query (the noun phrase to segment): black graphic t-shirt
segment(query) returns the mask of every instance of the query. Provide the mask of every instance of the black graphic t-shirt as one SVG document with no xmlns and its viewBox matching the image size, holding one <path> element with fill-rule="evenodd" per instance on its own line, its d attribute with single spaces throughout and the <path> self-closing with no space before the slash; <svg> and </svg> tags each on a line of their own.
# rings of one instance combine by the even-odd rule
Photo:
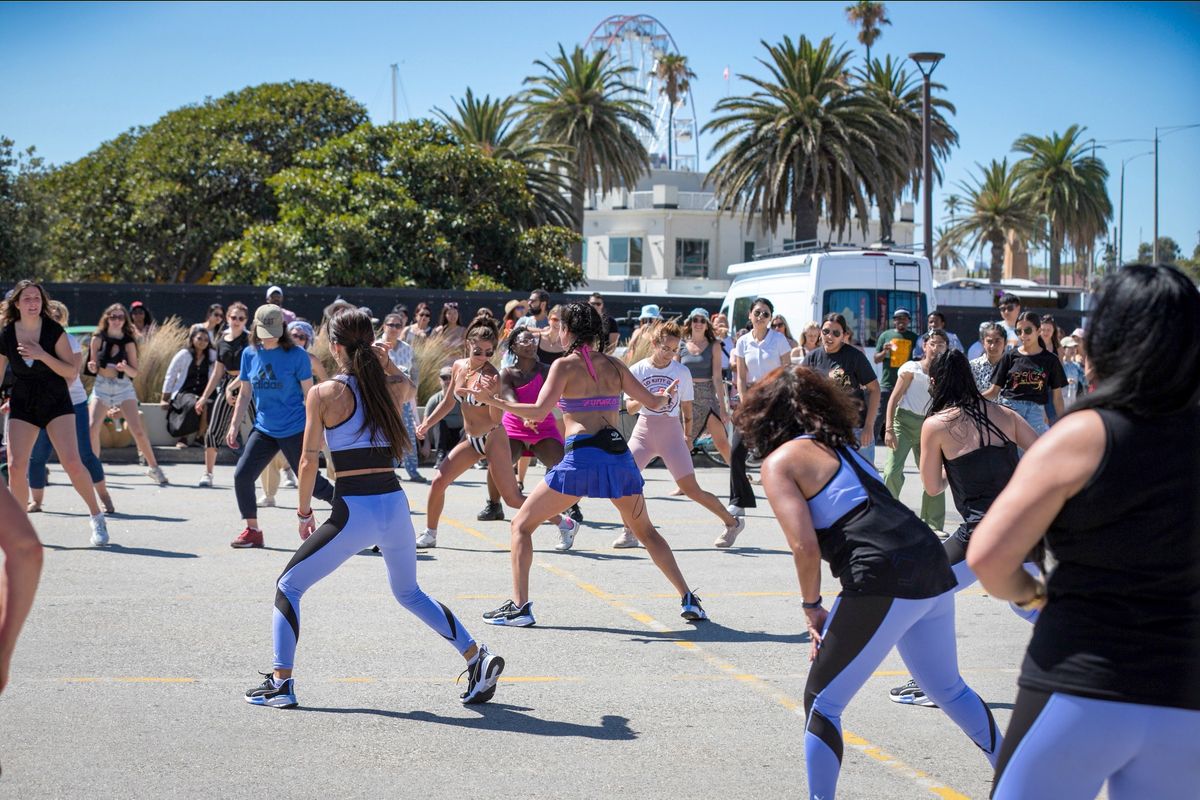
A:
<svg viewBox="0 0 1200 800">
<path fill-rule="evenodd" d="M 998 363 L 992 376 L 992 384 L 1001 387 L 1001 396 L 1008 400 L 1032 402 L 1043 406 L 1050 401 L 1053 389 L 1060 389 L 1068 383 L 1061 361 L 1047 350 L 1042 350 L 1036 355 L 1025 355 L 1015 348 L 1006 351 Z"/>
<path fill-rule="evenodd" d="M 857 400 L 859 406 L 858 427 L 862 428 L 865 424 L 866 411 L 864 387 L 877 379 L 873 368 L 864 353 L 853 346 L 843 345 L 836 353 L 829 353 L 822 346 L 808 353 L 803 362 L 803 366 L 825 375 Z"/>
</svg>

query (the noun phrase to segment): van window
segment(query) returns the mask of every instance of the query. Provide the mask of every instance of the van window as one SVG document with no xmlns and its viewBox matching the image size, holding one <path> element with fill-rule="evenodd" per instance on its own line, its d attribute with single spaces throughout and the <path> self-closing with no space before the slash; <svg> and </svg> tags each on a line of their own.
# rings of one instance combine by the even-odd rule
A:
<svg viewBox="0 0 1200 800">
<path fill-rule="evenodd" d="M 749 318 L 749 314 L 756 296 L 750 296 L 735 298 L 733 305 L 732 313 L 729 317 L 730 330 L 734 333 L 750 325 Z"/>
<path fill-rule="evenodd" d="M 926 299 L 924 294 L 904 291 L 865 289 L 843 289 L 827 291 L 824 298 L 823 314 L 840 313 L 845 317 L 854 337 L 854 342 L 864 347 L 873 347 L 879 334 L 891 326 L 892 313 L 899 308 L 905 308 L 913 314 L 911 329 L 917 332 L 922 332 L 926 313 Z"/>
</svg>

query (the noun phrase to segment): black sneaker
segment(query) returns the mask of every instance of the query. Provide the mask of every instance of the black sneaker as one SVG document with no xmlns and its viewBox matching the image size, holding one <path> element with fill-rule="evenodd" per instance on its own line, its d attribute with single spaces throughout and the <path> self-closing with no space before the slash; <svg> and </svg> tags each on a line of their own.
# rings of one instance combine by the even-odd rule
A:
<svg viewBox="0 0 1200 800">
<path fill-rule="evenodd" d="M 486 623 L 494 625 L 517 627 L 526 627 L 535 625 L 535 620 L 532 610 L 532 602 L 530 601 L 519 607 L 510 599 L 497 609 L 484 613 L 483 618 Z"/>
<path fill-rule="evenodd" d="M 583 515 L 578 505 L 579 504 L 574 504 L 567 510 L 566 514 L 570 517 L 577 523 L 581 523 L 584 519 Z"/>
<path fill-rule="evenodd" d="M 683 596 L 681 604 L 681 617 L 689 621 L 702 621 L 708 619 L 707 615 L 701 606 L 700 598 L 693 592 L 689 591 Z"/>
<path fill-rule="evenodd" d="M 477 520 L 482 521 L 503 521 L 505 518 L 502 504 L 498 501 L 493 501 L 489 499 L 482 510 L 477 515 Z"/>
<path fill-rule="evenodd" d="M 907 683 L 889 690 L 889 700 L 901 704 L 929 707 L 937 707 L 935 703 L 929 699 L 914 679 L 910 679 Z"/>
<path fill-rule="evenodd" d="M 245 695 L 246 702 L 256 705 L 280 708 L 289 708 L 296 707 L 298 703 L 294 693 L 294 682 L 292 678 L 285 679 L 280 685 L 276 685 L 272 673 L 259 673 L 265 678 L 262 684 L 247 691 Z"/>
<path fill-rule="evenodd" d="M 480 645 L 477 659 L 462 673 L 468 676 L 468 688 L 460 695 L 463 705 L 485 703 L 494 697 L 497 680 L 503 671 L 505 662 L 502 657 L 491 654 L 485 645 Z"/>
</svg>

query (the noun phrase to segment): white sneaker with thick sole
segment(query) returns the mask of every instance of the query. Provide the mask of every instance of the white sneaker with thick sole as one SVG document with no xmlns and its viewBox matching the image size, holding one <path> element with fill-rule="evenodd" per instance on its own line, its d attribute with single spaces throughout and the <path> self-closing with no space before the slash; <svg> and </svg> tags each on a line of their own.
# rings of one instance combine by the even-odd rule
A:
<svg viewBox="0 0 1200 800">
<path fill-rule="evenodd" d="M 727 548 L 731 547 L 738 536 L 745 529 L 745 518 L 734 516 L 734 525 L 725 527 L 724 532 L 714 541 L 714 546 L 718 548 Z"/>
<path fill-rule="evenodd" d="M 563 514 L 558 524 L 559 540 L 554 549 L 558 551 L 565 551 L 570 550 L 580 526 L 569 515 Z"/>
<path fill-rule="evenodd" d="M 206 488 L 213 486 L 213 477 L 211 473 L 207 473 L 199 480 L 198 486 Z"/>
<path fill-rule="evenodd" d="M 168 480 L 161 468 L 156 466 L 148 469 L 146 475 L 156 481 L 161 486 L 165 486 L 169 484 Z"/>
<path fill-rule="evenodd" d="M 104 546 L 109 543 L 109 536 L 106 525 L 106 519 L 103 513 L 90 517 L 90 524 L 92 532 L 91 539 L 91 544 L 97 547 Z"/>
<path fill-rule="evenodd" d="M 745 511 L 743 507 L 731 503 L 726 506 L 727 511 L 731 516 L 738 517 L 745 517 Z"/>
<path fill-rule="evenodd" d="M 633 533 L 626 527 L 621 534 L 612 542 L 611 546 L 618 549 L 629 548 L 637 548 L 641 546 L 639 541 Z"/>
<path fill-rule="evenodd" d="M 435 548 L 437 545 L 437 531 L 427 528 L 415 540 L 416 547 L 422 549 Z"/>
<path fill-rule="evenodd" d="M 284 471 L 282 483 L 283 488 L 297 488 L 298 485 L 296 477 L 293 471 L 289 468 Z"/>
<path fill-rule="evenodd" d="M 256 501 L 257 506 L 262 507 L 276 507 L 276 501 L 274 497 L 270 497 L 263 495 L 258 497 Z"/>
</svg>

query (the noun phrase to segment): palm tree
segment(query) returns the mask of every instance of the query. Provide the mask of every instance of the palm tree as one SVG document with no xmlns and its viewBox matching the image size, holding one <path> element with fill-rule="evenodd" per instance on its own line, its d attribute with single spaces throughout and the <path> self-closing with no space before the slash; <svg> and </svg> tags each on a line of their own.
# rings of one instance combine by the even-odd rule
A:
<svg viewBox="0 0 1200 800">
<path fill-rule="evenodd" d="M 537 60 L 534 64 L 543 69 L 543 74 L 527 77 L 524 83 L 530 86 L 522 98 L 526 117 L 540 140 L 569 146 L 573 155 L 572 213 L 581 237 L 585 191 L 612 191 L 620 185 L 631 187 L 649 170 L 649 156 L 634 129 L 651 130 L 651 121 L 647 115 L 648 105 L 635 95 L 640 90 L 624 81 L 633 68 L 618 65 L 602 50 L 589 55 L 578 45 L 569 55 L 560 43 L 559 53 L 548 62 Z M 575 262 L 581 262 L 581 245 L 577 242 L 572 249 Z"/>
<path fill-rule="evenodd" d="M 1015 170 L 1009 166 L 1006 158 L 1000 161 L 993 160 L 987 167 L 977 164 L 981 174 L 974 182 L 959 184 L 965 197 L 967 214 L 947 230 L 943 238 L 947 246 L 965 245 L 970 253 L 980 249 L 986 244 L 991 246 L 991 261 L 989 279 L 998 283 L 1003 277 L 1003 263 L 1006 239 L 1010 231 L 1014 231 L 1020 239 L 1028 240 L 1036 238 L 1040 223 L 1040 217 L 1029 196 L 1022 191 Z"/>
<path fill-rule="evenodd" d="M 945 208 L 950 217 L 950 223 L 955 222 L 955 218 L 958 211 L 962 206 L 962 198 L 956 194 L 952 193 L 945 198 L 944 203 Z"/>
<path fill-rule="evenodd" d="M 1069 244 L 1076 250 L 1090 251 L 1112 217 L 1112 205 L 1107 192 L 1106 183 L 1109 173 L 1103 162 L 1087 152 L 1089 140 L 1080 140 L 1085 127 L 1071 125 L 1061 137 L 1057 132 L 1042 137 L 1026 134 L 1016 140 L 1012 149 L 1027 155 L 1014 167 L 1024 190 L 1033 197 L 1037 208 L 1046 218 L 1049 224 L 1050 284 L 1058 284 L 1061 279 L 1061 253 L 1065 244 Z"/>
<path fill-rule="evenodd" d="M 959 269 L 966 266 L 966 262 L 954 238 L 949 236 L 947 226 L 942 226 L 935 229 L 934 259 L 941 270 Z"/>
<path fill-rule="evenodd" d="M 439 108 L 433 109 L 461 142 L 478 146 L 491 157 L 519 162 L 526 169 L 526 186 L 535 200 L 529 219 L 525 220 L 526 226 L 557 225 L 578 230 L 568 198 L 572 187 L 570 150 L 563 145 L 538 141 L 534 136 L 530 126 L 514 112 L 516 98 L 494 99 L 487 95 L 478 99 L 468 87 L 464 100 L 456 100 L 453 115 Z"/>
<path fill-rule="evenodd" d="M 898 117 L 908 134 L 907 152 L 912 156 L 907 162 L 897 165 L 891 195 L 880 198 L 879 206 L 883 238 L 890 237 L 893 210 L 905 187 L 911 184 L 914 198 L 920 196 L 922 172 L 923 130 L 923 80 L 917 73 L 911 73 L 889 55 L 883 60 L 868 61 L 865 67 L 857 71 L 862 90 L 877 99 L 892 114 Z M 934 82 L 931 86 L 931 147 L 934 179 L 940 184 L 942 175 L 939 163 L 949 157 L 950 149 L 958 144 L 958 134 L 945 117 L 957 113 L 954 104 L 932 93 L 946 90 L 944 85 Z"/>
<path fill-rule="evenodd" d="M 910 140 L 902 120 L 889 112 L 876 98 L 855 88 L 846 69 L 850 53 L 833 45 L 830 37 L 815 45 L 802 35 L 797 44 L 785 36 L 781 45 L 763 44 L 769 57 L 758 61 L 769 71 L 769 79 L 739 75 L 755 87 L 754 94 L 721 99 L 713 109 L 718 115 L 703 128 L 719 135 L 712 152 L 722 154 L 708 174 L 724 208 L 745 205 L 749 214 L 760 214 L 763 226 L 774 228 L 787 218 L 797 241 L 816 240 L 820 215 L 827 210 L 832 231 L 843 232 L 853 210 L 864 234 L 868 228 L 870 199 L 890 197 L 896 171 L 911 163 Z"/>
<path fill-rule="evenodd" d="M 870 0 L 857 0 L 859 1 L 845 8 L 847 19 L 851 24 L 859 27 L 858 41 L 866 47 L 866 63 L 871 63 L 870 49 L 872 45 L 882 34 L 881 25 L 891 25 L 891 21 L 887 17 L 886 7 L 884 3 Z"/>
<path fill-rule="evenodd" d="M 673 112 L 681 96 L 686 95 L 690 88 L 690 81 L 696 78 L 695 73 L 689 68 L 686 56 L 675 54 L 664 54 L 656 61 L 654 75 L 663 84 L 660 90 L 668 99 L 668 169 L 673 169 Z"/>
</svg>

